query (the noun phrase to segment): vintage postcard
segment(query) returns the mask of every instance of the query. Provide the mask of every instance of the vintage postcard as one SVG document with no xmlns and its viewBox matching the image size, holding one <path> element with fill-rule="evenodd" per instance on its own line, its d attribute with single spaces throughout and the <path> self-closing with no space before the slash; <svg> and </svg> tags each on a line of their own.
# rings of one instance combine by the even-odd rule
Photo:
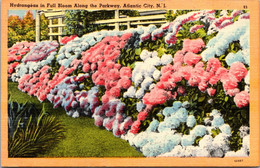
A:
<svg viewBox="0 0 260 168">
<path fill-rule="evenodd" d="M 63 1 L 4 0 L 1 5 L 1 167 L 77 167 L 130 166 L 134 167 L 189 166 L 195 167 L 202 166 L 259 166 L 259 1 L 222 0 L 218 1 L 209 0 L 169 1 L 165 0 L 117 1 L 109 0 L 93 1 L 89 0 Z"/>
</svg>

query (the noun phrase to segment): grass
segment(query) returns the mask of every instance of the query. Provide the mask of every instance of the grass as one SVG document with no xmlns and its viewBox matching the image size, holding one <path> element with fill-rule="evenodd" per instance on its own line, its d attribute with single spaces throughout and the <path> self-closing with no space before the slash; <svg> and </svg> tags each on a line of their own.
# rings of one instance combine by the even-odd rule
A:
<svg viewBox="0 0 260 168">
<path fill-rule="evenodd" d="M 39 155 L 38 157 L 143 157 L 142 153 L 138 152 L 125 141 L 119 138 L 113 136 L 112 132 L 107 131 L 103 128 L 100 128 L 94 125 L 94 119 L 88 117 L 84 117 L 74 118 L 67 116 L 63 108 L 54 109 L 52 104 L 46 100 L 45 102 L 44 100 L 46 112 L 56 117 L 64 125 L 65 131 L 65 138 L 58 143 L 51 149 L 47 153 Z M 36 97 L 32 97 L 24 93 L 17 89 L 17 83 L 9 82 L 8 85 L 8 91 L 13 101 L 17 101 L 19 103 L 24 103 L 29 100 L 30 102 L 34 103 L 36 108 L 41 108 L 42 104 Z"/>
</svg>

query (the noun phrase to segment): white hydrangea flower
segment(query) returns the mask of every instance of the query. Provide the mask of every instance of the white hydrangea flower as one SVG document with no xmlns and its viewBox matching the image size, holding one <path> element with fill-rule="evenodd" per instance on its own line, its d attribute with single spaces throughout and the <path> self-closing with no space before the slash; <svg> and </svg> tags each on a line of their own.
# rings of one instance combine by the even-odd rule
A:
<svg viewBox="0 0 260 168">
<path fill-rule="evenodd" d="M 161 73 L 157 68 L 153 73 L 153 77 L 155 80 L 159 80 L 161 75 Z"/>
<path fill-rule="evenodd" d="M 146 132 L 142 132 L 140 133 L 134 137 L 133 142 L 134 145 L 139 148 L 142 147 L 149 142 L 147 137 L 149 136 Z"/>
<path fill-rule="evenodd" d="M 221 132 L 226 134 L 230 136 L 231 136 L 232 133 L 231 130 L 230 126 L 228 124 L 224 124 L 222 125 L 218 128 L 222 131 Z"/>
<path fill-rule="evenodd" d="M 146 106 L 143 102 L 139 101 L 136 105 L 136 108 L 138 112 L 141 112 L 145 107 Z"/>
<path fill-rule="evenodd" d="M 250 83 L 250 70 L 249 70 L 245 78 L 244 79 L 246 84 L 249 85 Z"/>
<path fill-rule="evenodd" d="M 175 134 L 166 134 L 166 136 L 158 136 L 155 140 L 154 142 L 147 143 L 142 149 L 144 155 L 150 157 L 157 156 L 163 153 L 170 152 L 174 147 L 180 143 L 181 137 L 179 135 Z"/>
<path fill-rule="evenodd" d="M 166 107 L 162 110 L 164 111 L 162 112 L 165 117 L 168 117 L 177 111 L 177 110 L 172 107 Z"/>
<path fill-rule="evenodd" d="M 250 146 L 250 135 L 248 135 L 244 137 L 242 143 L 242 147 L 248 152 L 249 152 Z"/>
<path fill-rule="evenodd" d="M 194 146 L 189 146 L 185 147 L 185 149 L 183 153 L 184 158 L 185 157 L 189 157 L 196 156 L 196 147 Z"/>
<path fill-rule="evenodd" d="M 220 112 L 217 110 L 215 109 L 214 108 L 210 114 L 210 116 L 214 116 L 213 117 L 217 115 L 220 115 Z"/>
<path fill-rule="evenodd" d="M 151 84 L 153 83 L 153 79 L 150 77 L 146 77 L 148 78 L 145 78 L 141 84 L 141 88 L 145 89 L 144 90 L 148 89 Z"/>
<path fill-rule="evenodd" d="M 143 50 L 140 55 L 140 58 L 144 61 L 148 58 L 150 57 L 150 52 L 147 50 Z"/>
<path fill-rule="evenodd" d="M 194 116 L 195 115 L 189 115 L 186 122 L 186 125 L 191 128 L 196 124 L 196 120 Z"/>
<path fill-rule="evenodd" d="M 179 145 L 175 146 L 172 150 L 172 151 L 165 153 L 164 153 L 158 156 L 161 157 L 179 157 L 183 156 L 184 149 L 183 148 L 181 145 Z"/>
<path fill-rule="evenodd" d="M 210 151 L 212 150 L 212 147 L 213 137 L 209 135 L 205 135 L 199 142 L 199 146 L 202 148 L 204 148 Z"/>
<path fill-rule="evenodd" d="M 211 155 L 210 156 L 210 151 L 206 150 L 208 149 L 197 147 L 195 147 L 196 155 L 194 156 L 199 157 L 210 157 Z"/>
<path fill-rule="evenodd" d="M 181 108 L 182 104 L 180 101 L 174 101 L 173 104 L 173 108 L 177 110 L 177 109 Z"/>
<path fill-rule="evenodd" d="M 143 81 L 143 77 L 142 73 L 140 73 L 136 74 L 136 76 L 134 78 L 134 82 L 136 87 Z"/>
<path fill-rule="evenodd" d="M 224 156 L 224 152 L 222 148 L 218 148 L 214 149 L 211 153 L 211 156 L 214 157 L 223 157 Z"/>
<path fill-rule="evenodd" d="M 137 90 L 135 96 L 136 98 L 141 99 L 144 95 L 145 92 L 143 88 L 141 88 Z"/>
<path fill-rule="evenodd" d="M 169 54 L 163 54 L 161 58 L 161 61 L 162 65 L 166 65 L 172 62 L 173 60 L 172 56 Z"/>
<path fill-rule="evenodd" d="M 249 29 L 249 20 L 247 19 L 241 19 L 243 20 L 239 20 L 231 25 L 227 26 L 220 30 L 219 29 L 219 33 L 213 38 L 209 41 L 206 47 L 207 49 L 202 52 L 201 54 L 203 61 L 208 61 L 210 57 L 211 58 L 216 56 L 215 55 L 219 56 L 223 55 L 228 48 L 229 44 L 235 41 L 237 41 L 239 40 L 242 47 L 244 49 L 249 48 L 247 47 L 248 43 L 247 39 L 249 38 L 249 34 L 247 34 L 247 32 Z"/>
<path fill-rule="evenodd" d="M 248 157 L 248 155 L 246 151 L 242 148 L 241 149 L 235 152 L 233 151 L 228 151 L 225 155 L 225 157 Z"/>
<path fill-rule="evenodd" d="M 223 150 L 224 151 L 228 151 L 229 149 L 229 144 L 228 137 L 229 137 L 228 135 L 224 133 L 221 133 L 217 135 L 214 139 L 212 143 L 212 147 L 213 145 L 214 149 L 218 149 L 219 148 Z"/>
<path fill-rule="evenodd" d="M 157 66 L 161 65 L 161 61 L 159 57 L 154 57 L 150 58 L 147 58 L 144 62 L 145 64 L 149 64 L 153 66 Z"/>
<path fill-rule="evenodd" d="M 225 61 L 226 59 L 226 62 L 230 67 L 232 63 L 239 62 L 246 63 L 244 61 L 244 57 L 242 52 L 240 51 L 242 50 L 238 51 L 237 53 L 232 53 L 232 52 L 227 55 Z"/>
<path fill-rule="evenodd" d="M 157 85 L 153 83 L 149 86 L 149 90 L 151 90 Z"/>
</svg>

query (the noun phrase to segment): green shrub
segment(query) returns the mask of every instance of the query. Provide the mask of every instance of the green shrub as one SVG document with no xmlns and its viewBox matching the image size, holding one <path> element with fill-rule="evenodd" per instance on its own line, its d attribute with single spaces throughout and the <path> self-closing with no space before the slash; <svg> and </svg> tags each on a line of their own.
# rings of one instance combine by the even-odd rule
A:
<svg viewBox="0 0 260 168">
<path fill-rule="evenodd" d="M 44 104 L 41 112 L 36 109 L 33 104 L 29 103 L 21 104 L 16 103 L 9 100 L 8 109 L 8 157 L 34 157 L 45 152 L 51 148 L 54 144 L 58 142 L 64 137 L 63 132 L 64 134 L 64 128 L 62 124 L 53 116 L 48 115 L 45 111 Z"/>
</svg>

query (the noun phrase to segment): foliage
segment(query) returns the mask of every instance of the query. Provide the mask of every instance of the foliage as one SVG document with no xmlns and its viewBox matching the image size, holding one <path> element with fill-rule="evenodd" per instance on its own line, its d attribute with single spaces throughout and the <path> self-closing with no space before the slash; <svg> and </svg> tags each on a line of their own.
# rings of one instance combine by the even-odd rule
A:
<svg viewBox="0 0 260 168">
<path fill-rule="evenodd" d="M 179 15 L 183 15 L 188 13 L 192 11 L 193 10 L 168 10 L 165 15 L 166 19 L 166 20 L 171 22 L 175 20 Z"/>
<path fill-rule="evenodd" d="M 20 104 L 16 102 L 12 102 L 10 99 L 8 102 L 8 132 L 9 136 L 13 136 L 14 132 L 16 131 L 17 127 L 20 127 L 20 129 L 24 129 L 25 131 L 25 125 L 26 125 L 28 121 L 30 116 L 34 117 L 34 118 L 39 115 L 39 111 L 35 108 L 34 104 L 27 103 L 21 104 Z"/>
<path fill-rule="evenodd" d="M 40 38 L 41 41 L 45 40 L 48 40 L 49 39 L 48 32 L 49 34 L 49 30 L 48 28 L 49 22 L 47 18 L 46 18 L 44 14 L 41 14 L 40 17 L 40 35 L 41 33 Z"/>
<path fill-rule="evenodd" d="M 17 104 L 19 103 L 9 101 L 9 106 L 8 110 L 9 118 L 9 129 L 8 148 L 9 154 L 8 152 L 9 157 L 33 157 L 43 153 L 50 149 L 53 145 L 61 140 L 64 136 L 64 128 L 62 124 L 53 116 L 48 115 L 45 111 L 44 104 L 41 112 L 37 111 L 33 104 Z"/>
<path fill-rule="evenodd" d="M 26 41 L 30 42 L 35 41 L 35 20 L 31 11 L 29 9 L 23 18 L 21 18 L 18 16 L 14 16 L 12 15 L 8 17 L 8 47 L 10 47 L 17 42 Z M 41 14 L 40 19 L 40 25 L 41 35 L 40 40 L 47 40 L 49 39 L 48 34 L 49 31 L 48 26 L 48 19 L 43 15 L 45 14 Z"/>
<path fill-rule="evenodd" d="M 65 34 L 68 35 L 78 35 L 79 37 L 87 33 L 100 30 L 103 29 L 111 29 L 110 27 L 105 24 L 102 24 L 98 25 L 91 23 L 98 20 L 102 20 L 113 19 L 114 17 L 114 11 L 112 10 L 100 10 L 96 11 L 78 10 L 66 10 L 65 17 L 65 23 L 66 25 L 65 30 Z M 122 9 L 121 14 L 131 16 L 136 16 L 140 14 L 136 11 L 128 10 L 123 10 Z"/>
<path fill-rule="evenodd" d="M 12 29 L 13 28 L 8 27 L 8 47 L 14 46 L 12 45 L 19 41 L 21 41 L 21 35 L 17 34 L 17 32 Z"/>
</svg>

